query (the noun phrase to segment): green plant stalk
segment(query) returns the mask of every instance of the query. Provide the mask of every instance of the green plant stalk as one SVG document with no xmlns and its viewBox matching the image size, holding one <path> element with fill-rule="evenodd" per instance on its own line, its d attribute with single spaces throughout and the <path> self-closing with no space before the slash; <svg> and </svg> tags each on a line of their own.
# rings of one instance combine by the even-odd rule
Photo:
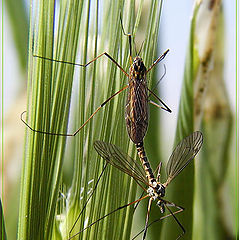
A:
<svg viewBox="0 0 240 240">
<path fill-rule="evenodd" d="M 31 28 L 29 41 L 30 45 L 29 50 L 29 83 L 28 117 L 31 112 L 31 120 L 27 117 L 27 122 L 36 129 L 40 129 L 49 132 L 66 132 L 68 112 L 70 102 L 73 73 L 73 67 L 60 64 L 38 58 L 32 58 L 32 49 L 38 55 L 58 59 L 64 59 L 74 62 L 75 60 L 77 41 L 79 16 L 81 16 L 81 11 L 75 11 L 78 1 L 69 1 L 67 11 L 71 11 L 71 18 L 65 26 L 68 31 L 63 33 L 59 32 L 60 43 L 54 43 L 53 33 L 54 27 L 55 1 L 43 1 L 37 2 L 33 1 L 31 6 L 36 7 L 31 11 L 30 24 Z M 21 193 L 19 217 L 18 239 L 42 239 L 49 238 L 52 234 L 54 223 L 57 197 L 59 193 L 59 188 L 65 144 L 65 139 L 61 137 L 39 134 L 27 130 L 26 147 L 25 149 L 21 183 Z M 70 26 L 76 26 L 76 29 Z M 55 48 L 56 44 L 59 47 Z M 34 46 L 32 45 L 34 39 Z"/>
</svg>

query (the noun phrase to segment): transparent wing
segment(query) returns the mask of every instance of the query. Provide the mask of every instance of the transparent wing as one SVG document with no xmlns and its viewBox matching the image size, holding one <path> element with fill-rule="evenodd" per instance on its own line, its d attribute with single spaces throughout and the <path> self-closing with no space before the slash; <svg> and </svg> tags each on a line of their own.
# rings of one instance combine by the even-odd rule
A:
<svg viewBox="0 0 240 240">
<path fill-rule="evenodd" d="M 94 143 L 94 147 L 98 154 L 103 158 L 109 163 L 123 172 L 131 176 L 144 190 L 146 185 L 149 185 L 143 169 L 141 165 L 130 157 L 128 154 L 124 153 L 121 149 L 116 146 L 112 144 L 101 141 L 95 141 Z M 143 187 L 139 182 L 144 183 Z"/>
<path fill-rule="evenodd" d="M 203 141 L 203 136 L 201 132 L 197 131 L 192 133 L 192 134 L 185 138 L 177 145 L 169 159 L 166 169 L 167 175 L 167 180 L 165 184 L 166 186 L 184 169 L 195 156 L 199 151 L 202 145 Z"/>
</svg>

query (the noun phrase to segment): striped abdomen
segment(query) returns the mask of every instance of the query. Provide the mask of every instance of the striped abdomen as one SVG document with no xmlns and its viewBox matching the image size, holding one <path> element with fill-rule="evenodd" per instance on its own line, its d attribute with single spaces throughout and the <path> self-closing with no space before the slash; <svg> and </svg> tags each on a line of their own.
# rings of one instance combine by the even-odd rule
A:
<svg viewBox="0 0 240 240">
<path fill-rule="evenodd" d="M 146 178 L 147 176 L 150 185 L 152 185 L 155 181 L 156 183 L 156 180 L 153 173 L 152 169 L 150 165 L 150 162 L 148 160 L 144 149 L 143 142 L 136 144 L 136 146 L 138 154 L 139 157 L 143 167 L 146 173 Z"/>
</svg>

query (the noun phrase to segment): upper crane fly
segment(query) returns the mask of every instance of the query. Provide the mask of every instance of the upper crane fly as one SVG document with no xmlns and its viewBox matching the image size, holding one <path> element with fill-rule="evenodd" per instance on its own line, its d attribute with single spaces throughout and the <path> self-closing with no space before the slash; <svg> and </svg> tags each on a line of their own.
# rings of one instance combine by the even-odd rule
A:
<svg viewBox="0 0 240 240">
<path fill-rule="evenodd" d="M 55 133 L 38 130 L 33 128 L 23 119 L 23 115 L 26 111 L 21 114 L 21 119 L 26 126 L 30 129 L 35 132 L 51 135 L 64 136 L 73 136 L 77 135 L 80 130 L 92 119 L 95 114 L 111 100 L 117 95 L 127 89 L 128 89 L 127 100 L 125 110 L 125 118 L 127 129 L 128 134 L 131 140 L 136 144 L 140 143 L 142 142 L 147 130 L 149 117 L 149 113 L 148 106 L 149 102 L 155 106 L 159 107 L 166 111 L 171 113 L 171 109 L 152 91 L 148 88 L 147 83 L 147 75 L 150 70 L 157 64 L 164 59 L 169 51 L 169 49 L 164 52 L 160 57 L 158 57 L 148 69 L 145 66 L 141 57 L 139 56 L 140 52 L 136 54 L 138 55 L 132 60 L 132 34 L 126 34 L 123 28 L 122 21 L 120 17 L 123 33 L 124 35 L 128 36 L 129 40 L 130 55 L 129 59 L 130 63 L 129 74 L 118 64 L 116 60 L 111 57 L 107 52 L 101 54 L 89 62 L 85 64 L 79 64 L 57 60 L 51 59 L 43 56 L 33 55 L 35 57 L 56 62 L 74 65 L 84 67 L 86 67 L 95 61 L 100 57 L 105 56 L 111 60 L 128 78 L 128 84 L 120 90 L 115 93 L 101 104 L 92 114 L 75 132 L 71 134 L 59 133 Z M 162 105 L 162 106 L 148 99 L 152 94 Z"/>
</svg>

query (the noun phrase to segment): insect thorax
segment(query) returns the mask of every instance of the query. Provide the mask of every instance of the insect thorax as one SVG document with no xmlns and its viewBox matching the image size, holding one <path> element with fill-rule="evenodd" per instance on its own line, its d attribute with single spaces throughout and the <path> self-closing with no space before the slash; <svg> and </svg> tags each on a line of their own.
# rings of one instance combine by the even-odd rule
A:
<svg viewBox="0 0 240 240">
<path fill-rule="evenodd" d="M 150 187 L 149 187 L 147 191 L 150 197 L 154 200 L 161 198 L 165 196 L 165 188 L 162 184 L 155 182 L 155 184 L 154 184 Z"/>
<path fill-rule="evenodd" d="M 130 67 L 129 73 L 130 73 L 129 75 L 130 81 L 133 80 L 137 81 L 135 82 L 141 81 L 139 82 L 146 81 L 146 68 L 143 62 L 141 57 L 138 56 L 134 58 L 133 63 Z"/>
</svg>

